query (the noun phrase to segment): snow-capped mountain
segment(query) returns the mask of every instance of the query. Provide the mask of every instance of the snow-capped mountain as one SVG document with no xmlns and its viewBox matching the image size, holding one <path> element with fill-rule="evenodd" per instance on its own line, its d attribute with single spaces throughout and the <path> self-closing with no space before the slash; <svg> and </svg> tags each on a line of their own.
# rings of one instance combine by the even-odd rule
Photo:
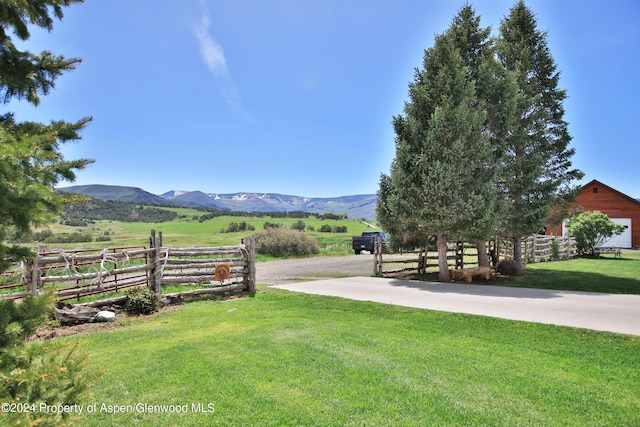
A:
<svg viewBox="0 0 640 427">
<path fill-rule="evenodd" d="M 195 207 L 199 206 L 227 210 L 250 212 L 272 212 L 303 211 L 313 213 L 332 213 L 337 214 L 346 213 L 351 218 L 363 218 L 374 219 L 377 194 L 345 196 L 330 198 L 313 198 L 272 193 L 255 193 L 243 192 L 230 194 L 206 193 L 199 191 L 190 191 L 172 190 L 160 195 L 155 195 L 139 188 L 133 187 L 98 185 L 84 185 L 59 188 L 58 191 L 77 193 L 104 200 L 130 201 L 143 204 L 156 205 L 164 204 L 178 206 Z"/>
</svg>

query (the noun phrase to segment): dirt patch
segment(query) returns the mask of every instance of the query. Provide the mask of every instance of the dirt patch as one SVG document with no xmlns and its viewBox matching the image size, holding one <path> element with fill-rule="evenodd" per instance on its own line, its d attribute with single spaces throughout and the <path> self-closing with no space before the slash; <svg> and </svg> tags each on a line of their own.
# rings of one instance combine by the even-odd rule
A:
<svg viewBox="0 0 640 427">
<path fill-rule="evenodd" d="M 104 331 L 121 328 L 130 325 L 134 319 L 150 319 L 162 314 L 176 311 L 181 309 L 182 305 L 168 305 L 162 307 L 156 312 L 146 315 L 138 315 L 136 316 L 127 314 L 123 309 L 115 308 L 108 309 L 116 313 L 116 319 L 112 322 L 91 322 L 76 324 L 70 324 L 58 325 L 52 321 L 38 328 L 32 336 L 26 342 L 41 341 L 54 338 L 71 336 L 81 334 Z"/>
<path fill-rule="evenodd" d="M 27 342 L 43 341 L 48 339 L 72 336 L 82 334 L 112 330 L 128 326 L 139 320 L 146 319 L 152 319 L 160 315 L 177 311 L 183 308 L 184 304 L 171 304 L 161 306 L 158 311 L 147 315 L 130 315 L 123 309 L 117 306 L 103 307 L 103 309 L 115 312 L 117 316 L 113 322 L 91 322 L 76 324 L 69 324 L 59 325 L 55 322 L 51 321 L 37 329 Z M 224 301 L 242 298 L 246 298 L 247 294 L 234 294 L 215 298 L 216 301 Z"/>
</svg>

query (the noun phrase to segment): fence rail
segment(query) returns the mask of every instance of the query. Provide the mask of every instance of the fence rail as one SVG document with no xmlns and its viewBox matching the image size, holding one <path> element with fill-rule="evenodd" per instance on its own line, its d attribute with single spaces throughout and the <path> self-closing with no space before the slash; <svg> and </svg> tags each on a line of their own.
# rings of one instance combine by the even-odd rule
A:
<svg viewBox="0 0 640 427">
<path fill-rule="evenodd" d="M 422 248 L 417 251 L 408 251 L 400 253 L 408 258 L 398 258 L 399 253 L 385 260 L 381 242 L 376 242 L 374 253 L 373 274 L 379 277 L 395 275 L 412 272 L 423 274 L 429 271 L 438 271 L 438 256 L 435 248 Z M 532 263 L 560 259 L 570 259 L 577 256 L 577 252 L 574 239 L 566 237 L 535 235 L 522 240 L 522 253 L 526 262 Z M 450 269 L 461 269 L 467 266 L 478 266 L 478 251 L 476 245 L 467 242 L 448 243 L 447 260 Z M 513 243 L 505 239 L 496 239 L 485 246 L 496 257 L 493 261 L 489 258 L 494 264 L 501 259 L 513 259 Z"/>
<path fill-rule="evenodd" d="M 100 250 L 85 250 L 49 252 L 40 253 L 3 276 L 5 284 L 0 285 L 0 298 L 21 298 L 51 288 L 58 301 L 111 292 L 133 287 L 146 286 L 159 295 L 163 295 L 163 286 L 172 284 L 199 285 L 208 285 L 206 289 L 191 290 L 177 293 L 181 295 L 227 292 L 233 290 L 255 291 L 254 238 L 248 238 L 245 243 L 235 246 L 199 248 L 175 248 L 162 246 L 162 233 L 157 234 L 152 230 L 150 240 L 150 248 L 136 247 L 107 248 Z"/>
</svg>

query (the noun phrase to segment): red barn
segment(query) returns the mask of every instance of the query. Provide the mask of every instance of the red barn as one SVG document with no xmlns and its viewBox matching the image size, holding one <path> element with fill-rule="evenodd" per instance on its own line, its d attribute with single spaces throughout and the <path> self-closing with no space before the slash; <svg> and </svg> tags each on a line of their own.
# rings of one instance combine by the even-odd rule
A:
<svg viewBox="0 0 640 427">
<path fill-rule="evenodd" d="M 606 243 L 604 246 L 612 246 L 624 248 L 636 248 L 640 247 L 640 201 L 624 194 L 596 180 L 592 181 L 584 185 L 581 193 L 577 196 L 576 201 L 569 207 L 573 208 L 580 206 L 586 211 L 593 211 L 597 210 L 602 212 L 608 216 L 616 223 L 625 226 L 625 231 L 622 235 L 616 236 Z M 552 235 L 564 235 L 563 225 L 551 228 L 547 228 L 547 234 Z"/>
</svg>

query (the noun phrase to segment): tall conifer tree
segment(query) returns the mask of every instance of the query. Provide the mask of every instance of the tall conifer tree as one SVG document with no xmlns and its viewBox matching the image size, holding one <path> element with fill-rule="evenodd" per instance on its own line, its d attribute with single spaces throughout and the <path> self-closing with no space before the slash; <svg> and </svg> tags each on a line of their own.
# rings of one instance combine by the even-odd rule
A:
<svg viewBox="0 0 640 427">
<path fill-rule="evenodd" d="M 464 237 L 470 241 L 476 240 L 479 261 L 479 265 L 489 265 L 485 242 L 494 236 L 496 231 L 502 227 L 506 205 L 497 178 L 503 163 L 505 136 L 514 118 L 514 98 L 516 91 L 514 82 L 510 75 L 497 60 L 494 39 L 490 37 L 491 27 L 481 28 L 480 19 L 471 5 L 467 4 L 458 13 L 448 31 L 468 68 L 469 79 L 475 82 L 478 102 L 486 111 L 486 119 L 483 125 L 483 132 L 489 139 L 493 148 L 493 157 L 486 162 L 484 173 L 478 176 L 478 180 L 494 183 L 493 191 L 485 191 L 487 213 L 482 222 L 478 222 L 474 228 Z"/>
<path fill-rule="evenodd" d="M 409 101 L 405 103 L 404 114 L 394 117 L 396 153 L 389 176 L 383 174 L 380 181 L 377 215 L 381 224 L 391 235 L 394 243 L 427 245 L 430 236 L 436 236 L 439 258 L 439 279 L 449 280 L 446 242 L 465 237 L 479 238 L 494 227 L 494 218 L 497 199 L 495 195 L 495 153 L 489 134 L 485 131 L 487 120 L 485 101 L 478 96 L 476 70 L 472 69 L 474 60 L 468 53 L 474 49 L 460 49 L 468 43 L 455 29 L 468 24 L 477 30 L 477 22 L 470 7 L 466 6 L 460 12 L 447 32 L 436 37 L 433 47 L 425 51 L 422 69 L 416 70 L 414 80 L 409 86 Z M 484 30 L 477 38 L 486 40 L 488 33 Z"/>
<path fill-rule="evenodd" d="M 63 179 L 74 180 L 74 170 L 84 168 L 91 160 L 64 161 L 60 152 L 59 145 L 79 138 L 79 133 L 89 119 L 85 118 L 74 123 L 56 121 L 46 124 L 16 121 L 10 112 L 0 114 L 0 272 L 10 261 L 27 254 L 27 249 L 2 245 L 8 232 L 24 232 L 34 225 L 45 221 L 61 207 L 68 197 L 56 193 L 53 186 Z M 50 343 L 44 348 L 35 344 L 25 346 L 24 341 L 32 334 L 36 327 L 47 319 L 53 300 L 50 294 L 38 296 L 29 296 L 19 303 L 5 299 L 0 301 L 0 402 L 21 405 L 69 405 L 80 402 L 82 394 L 98 375 L 86 369 L 86 355 L 80 354 L 73 347 L 65 348 L 63 343 Z M 73 69 L 79 60 L 56 56 L 49 52 L 37 54 L 19 50 L 12 41 L 11 33 L 24 41 L 29 39 L 29 25 L 35 25 L 51 31 L 54 18 L 62 19 L 62 8 L 80 0 L 31 0 L 9 1 L 0 1 L 0 92 L 5 105 L 12 99 L 23 99 L 35 105 L 39 105 L 40 95 L 46 95 L 54 86 L 55 81 L 64 71 Z M 63 411 L 4 411 L 0 412 L 0 425 L 64 425 L 73 413 Z"/>
<path fill-rule="evenodd" d="M 61 180 L 75 180 L 75 170 L 83 168 L 92 161 L 85 159 L 65 161 L 60 153 L 60 144 L 79 139 L 79 133 L 90 119 L 85 118 L 74 123 L 55 121 L 47 125 L 29 122 L 17 122 L 10 112 L 0 115 L 0 272 L 10 261 L 27 254 L 25 249 L 3 245 L 10 233 L 21 233 L 47 220 L 50 214 L 55 214 L 70 197 L 55 192 L 54 187 Z M 55 81 L 65 71 L 73 69 L 80 60 L 76 58 L 67 59 L 47 51 L 37 54 L 18 49 L 12 41 L 12 34 L 24 42 L 30 38 L 29 26 L 34 25 L 51 31 L 54 18 L 63 19 L 62 8 L 82 0 L 30 0 L 15 2 L 0 2 L 0 93 L 5 104 L 12 99 L 23 99 L 35 105 L 39 104 L 41 95 L 46 95 L 54 87 Z"/>
<path fill-rule="evenodd" d="M 516 4 L 500 25 L 500 34 L 497 44 L 499 61 L 514 76 L 518 91 L 515 104 L 517 120 L 513 121 L 504 141 L 506 145 L 502 179 L 509 211 L 506 217 L 506 232 L 514 244 L 514 259 L 522 264 L 520 246 L 521 238 L 542 230 L 552 208 L 572 199 L 578 187 L 571 183 L 584 175 L 578 170 L 572 169 L 571 158 L 575 150 L 567 147 L 571 140 L 564 117 L 563 103 L 567 93 L 558 87 L 560 75 L 548 48 L 547 34 L 538 29 L 535 17 L 531 10 L 520 0 Z"/>
</svg>

